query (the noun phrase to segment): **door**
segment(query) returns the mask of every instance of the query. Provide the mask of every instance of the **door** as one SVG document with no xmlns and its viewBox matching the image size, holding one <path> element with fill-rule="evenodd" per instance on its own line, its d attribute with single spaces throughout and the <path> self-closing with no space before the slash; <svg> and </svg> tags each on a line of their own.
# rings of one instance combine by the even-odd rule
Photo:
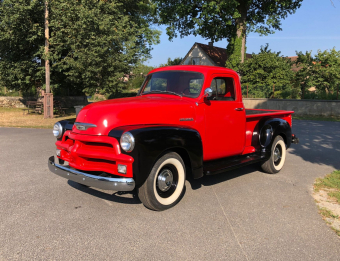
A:
<svg viewBox="0 0 340 261">
<path fill-rule="evenodd" d="M 225 74 L 213 74 L 210 79 L 211 82 L 210 87 L 213 91 L 213 95 L 210 97 L 205 99 L 205 137 L 203 147 L 204 145 L 204 160 L 210 160 L 222 158 L 230 156 L 242 154 L 245 146 L 245 140 L 246 120 L 245 111 L 241 95 L 241 90 L 239 84 L 239 80 L 234 78 L 236 76 Z"/>
</svg>

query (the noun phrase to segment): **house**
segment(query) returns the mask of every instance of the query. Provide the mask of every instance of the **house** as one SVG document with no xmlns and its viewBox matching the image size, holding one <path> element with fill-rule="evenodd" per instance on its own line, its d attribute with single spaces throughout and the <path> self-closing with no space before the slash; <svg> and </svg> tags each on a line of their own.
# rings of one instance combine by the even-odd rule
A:
<svg viewBox="0 0 340 261">
<path fill-rule="evenodd" d="M 203 65 L 216 66 L 225 67 L 226 62 L 228 58 L 227 53 L 225 48 L 215 47 L 211 41 L 208 45 L 199 43 L 195 43 L 184 58 L 180 64 L 183 65 Z M 251 58 L 251 54 L 246 54 L 247 59 Z"/>
</svg>

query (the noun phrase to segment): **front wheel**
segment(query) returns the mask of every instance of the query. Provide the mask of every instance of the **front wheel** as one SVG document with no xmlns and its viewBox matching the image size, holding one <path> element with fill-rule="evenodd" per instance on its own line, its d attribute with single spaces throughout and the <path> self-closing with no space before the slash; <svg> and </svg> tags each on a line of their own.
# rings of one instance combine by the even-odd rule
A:
<svg viewBox="0 0 340 261">
<path fill-rule="evenodd" d="M 284 141 L 282 137 L 278 135 L 274 140 L 272 144 L 271 150 L 271 154 L 270 158 L 261 165 L 262 169 L 266 172 L 272 174 L 278 173 L 283 167 L 285 161 L 286 155 L 286 146 Z"/>
<path fill-rule="evenodd" d="M 159 211 L 165 210 L 170 208 L 177 204 L 180 200 L 184 191 L 186 176 L 184 163 L 181 157 L 175 152 L 171 152 L 163 156 L 156 162 L 151 171 L 148 178 L 144 183 L 138 190 L 138 194 L 139 198 L 146 207 L 154 210 Z"/>
</svg>

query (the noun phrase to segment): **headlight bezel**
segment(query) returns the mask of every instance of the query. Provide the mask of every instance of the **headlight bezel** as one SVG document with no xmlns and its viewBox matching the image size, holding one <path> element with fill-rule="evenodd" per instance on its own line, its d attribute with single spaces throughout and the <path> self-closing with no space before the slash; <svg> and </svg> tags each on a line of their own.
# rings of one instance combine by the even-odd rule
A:
<svg viewBox="0 0 340 261">
<path fill-rule="evenodd" d="M 134 149 L 135 145 L 135 140 L 133 135 L 129 132 L 124 132 L 126 133 L 123 133 L 120 139 L 120 145 L 122 149 L 126 152 L 130 152 Z M 130 146 L 126 146 L 126 144 L 130 144 Z"/>
<path fill-rule="evenodd" d="M 58 122 L 54 124 L 53 129 L 53 135 L 58 139 L 62 137 L 63 133 L 63 127 L 60 122 Z"/>
</svg>

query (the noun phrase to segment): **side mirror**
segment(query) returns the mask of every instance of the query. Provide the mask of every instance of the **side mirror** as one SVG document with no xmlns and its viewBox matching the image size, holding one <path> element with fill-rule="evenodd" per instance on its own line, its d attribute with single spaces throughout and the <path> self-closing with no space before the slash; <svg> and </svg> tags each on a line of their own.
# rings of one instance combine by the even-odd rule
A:
<svg viewBox="0 0 340 261">
<path fill-rule="evenodd" d="M 213 93 L 212 89 L 210 88 L 206 88 L 208 89 L 205 89 L 204 93 L 204 97 L 211 97 Z"/>
</svg>

